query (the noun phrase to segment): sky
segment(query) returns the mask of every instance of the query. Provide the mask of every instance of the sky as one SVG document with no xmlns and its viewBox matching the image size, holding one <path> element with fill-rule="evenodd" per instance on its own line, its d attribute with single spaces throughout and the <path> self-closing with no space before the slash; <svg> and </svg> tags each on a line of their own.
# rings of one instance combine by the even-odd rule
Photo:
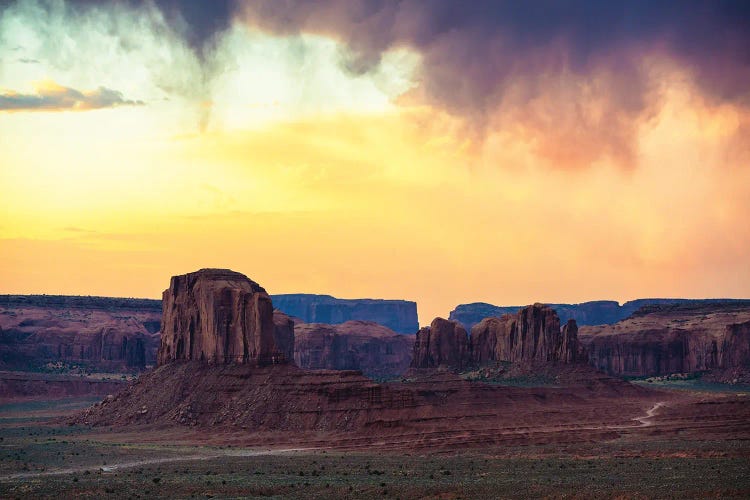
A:
<svg viewBox="0 0 750 500">
<path fill-rule="evenodd" d="M 482 301 L 500 305 L 655 297 L 750 297 L 750 7 L 744 1 L 471 1 L 438 0 L 222 1 L 132 0 L 116 2 L 0 0 L 0 292 L 159 297 L 172 276 L 207 267 L 232 268 L 260 283 L 270 293 L 323 293 L 348 298 L 399 298 L 417 301 L 421 325 L 463 303 Z"/>
</svg>

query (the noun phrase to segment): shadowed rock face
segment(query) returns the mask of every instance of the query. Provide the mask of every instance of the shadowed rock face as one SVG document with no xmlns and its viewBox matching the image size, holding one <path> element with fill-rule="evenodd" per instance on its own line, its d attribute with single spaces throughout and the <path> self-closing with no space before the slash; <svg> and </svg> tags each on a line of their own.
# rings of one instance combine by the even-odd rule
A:
<svg viewBox="0 0 750 500">
<path fill-rule="evenodd" d="M 295 347 L 294 360 L 300 368 L 311 369 L 359 370 L 369 377 L 378 378 L 391 378 L 402 374 L 408 369 L 411 359 L 414 340 L 414 336 L 397 334 L 387 327 L 373 322 L 357 321 L 350 321 L 339 325 L 296 323 L 294 329 Z"/>
<path fill-rule="evenodd" d="M 176 360 L 194 360 L 212 363 L 237 363 L 259 365 L 266 365 L 289 362 L 292 358 L 293 342 L 289 335 L 288 326 L 275 324 L 271 299 L 262 287 L 242 274 L 222 269 L 203 269 L 197 272 L 172 277 L 170 286 L 163 294 L 163 306 L 160 348 L 158 354 L 159 365 Z"/>
<path fill-rule="evenodd" d="M 610 374 L 625 376 L 656 376 L 677 373 L 693 373 L 711 370 L 750 367 L 750 307 L 736 303 L 695 304 L 681 304 L 669 306 L 650 306 L 642 309 L 629 318 L 614 324 L 595 327 L 585 327 L 581 329 L 581 341 L 586 345 L 592 365 Z"/>
<path fill-rule="evenodd" d="M 156 363 L 156 351 L 159 343 L 158 328 L 160 315 L 149 308 L 152 301 L 142 301 L 129 299 L 109 299 L 97 297 L 17 296 L 4 296 L 5 300 L 0 300 L 0 368 L 17 370 L 34 370 L 43 368 L 49 363 L 59 363 L 83 366 L 91 370 L 130 372 L 140 370 Z"/>
<path fill-rule="evenodd" d="M 444 366 L 461 369 L 467 365 L 470 353 L 467 332 L 459 323 L 441 318 L 435 318 L 429 327 L 424 327 L 417 332 L 414 347 L 414 356 L 411 364 L 411 368 L 429 368 Z"/>
<path fill-rule="evenodd" d="M 304 294 L 284 294 L 272 296 L 273 302 L 278 309 L 288 315 L 299 318 L 305 323 L 340 324 L 349 321 L 365 321 L 374 322 L 385 326 L 398 333 L 409 334 L 415 333 L 418 328 L 417 307 L 416 302 L 401 300 L 365 299 L 341 299 L 326 295 Z"/>
<path fill-rule="evenodd" d="M 570 320 L 561 330 L 558 316 L 554 310 L 541 304 L 524 307 L 515 315 L 507 314 L 499 318 L 486 318 L 472 328 L 470 338 L 458 322 L 437 318 L 430 327 L 423 328 L 418 332 L 414 350 L 413 368 L 431 368 L 445 365 L 460 370 L 470 365 L 479 365 L 498 361 L 502 361 L 525 365 L 544 363 L 575 363 L 587 359 L 578 341 L 576 321 Z"/>
<path fill-rule="evenodd" d="M 558 316 L 552 308 L 541 304 L 535 304 L 522 309 L 515 315 L 505 315 L 500 318 L 486 318 L 472 328 L 470 341 L 472 362 L 479 364 L 491 361 L 504 361 L 523 364 L 557 362 L 572 363 L 586 359 L 578 343 L 576 322 L 570 319 L 561 331 Z"/>
</svg>

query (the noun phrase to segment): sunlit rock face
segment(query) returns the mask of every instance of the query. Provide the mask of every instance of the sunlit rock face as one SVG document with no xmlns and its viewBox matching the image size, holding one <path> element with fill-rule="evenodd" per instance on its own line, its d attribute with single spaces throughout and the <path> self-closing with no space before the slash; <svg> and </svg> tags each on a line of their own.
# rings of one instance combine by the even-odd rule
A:
<svg viewBox="0 0 750 500">
<path fill-rule="evenodd" d="M 196 272 L 172 277 L 170 286 L 163 294 L 162 307 L 161 345 L 158 354 L 159 365 L 178 360 L 196 360 L 216 364 L 237 363 L 261 366 L 288 362 L 293 359 L 293 334 L 290 329 L 274 323 L 273 306 L 270 298 L 263 288 L 240 273 L 222 269 L 203 269 Z"/>
</svg>

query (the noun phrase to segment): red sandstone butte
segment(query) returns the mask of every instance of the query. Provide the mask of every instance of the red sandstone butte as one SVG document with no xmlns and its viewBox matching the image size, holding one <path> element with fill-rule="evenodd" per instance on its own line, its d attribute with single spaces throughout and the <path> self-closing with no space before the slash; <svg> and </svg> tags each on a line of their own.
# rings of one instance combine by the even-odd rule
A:
<svg viewBox="0 0 750 500">
<path fill-rule="evenodd" d="M 162 302 L 161 343 L 158 354 L 158 364 L 162 365 L 176 360 L 195 360 L 216 364 L 237 363 L 261 366 L 290 362 L 293 358 L 293 338 L 284 326 L 275 324 L 271 299 L 263 288 L 242 274 L 227 269 L 202 269 L 196 272 L 172 277 L 170 287 L 164 291 Z"/>
</svg>

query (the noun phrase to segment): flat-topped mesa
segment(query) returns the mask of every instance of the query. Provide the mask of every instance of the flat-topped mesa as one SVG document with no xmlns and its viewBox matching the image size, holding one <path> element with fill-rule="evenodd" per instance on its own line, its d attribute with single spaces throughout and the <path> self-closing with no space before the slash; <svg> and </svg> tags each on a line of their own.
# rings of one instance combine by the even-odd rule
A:
<svg viewBox="0 0 750 500">
<path fill-rule="evenodd" d="M 442 318 L 435 318 L 429 327 L 422 328 L 417 332 L 414 347 L 414 353 L 410 368 L 433 368 L 444 366 L 459 369 L 463 369 L 468 363 L 470 351 L 468 341 L 467 332 L 460 323 Z"/>
<path fill-rule="evenodd" d="M 506 314 L 499 318 L 485 318 L 472 328 L 470 342 L 472 363 L 479 364 L 494 361 L 503 361 L 517 363 L 573 363 L 585 360 L 585 355 L 578 342 L 577 335 L 578 329 L 575 320 L 570 319 L 561 331 L 559 318 L 555 310 L 548 306 L 539 303 L 522 308 L 516 315 Z"/>
<path fill-rule="evenodd" d="M 170 287 L 164 291 L 162 303 L 161 344 L 158 353 L 158 364 L 162 365 L 177 360 L 197 360 L 215 364 L 238 363 L 262 366 L 290 362 L 293 358 L 293 333 L 290 329 L 274 323 L 273 305 L 269 296 L 263 288 L 242 274 L 227 269 L 202 269 L 196 272 L 172 277 Z"/>
</svg>

